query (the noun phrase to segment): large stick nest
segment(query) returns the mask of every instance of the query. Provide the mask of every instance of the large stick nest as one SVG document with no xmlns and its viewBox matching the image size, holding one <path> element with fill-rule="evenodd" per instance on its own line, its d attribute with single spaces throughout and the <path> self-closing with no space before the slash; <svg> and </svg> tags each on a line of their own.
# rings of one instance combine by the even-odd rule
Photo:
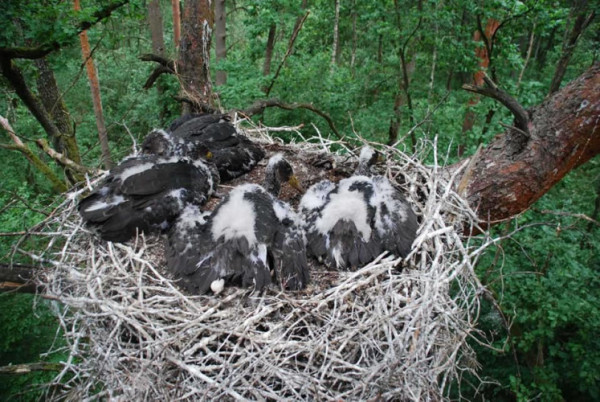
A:
<svg viewBox="0 0 600 402">
<path fill-rule="evenodd" d="M 462 230 L 477 220 L 465 200 L 453 192 L 455 177 L 444 176 L 437 161 L 435 144 L 424 144 L 413 158 L 395 148 L 379 147 L 388 155 L 384 173 L 402 189 L 420 218 L 420 228 L 410 256 L 404 260 L 385 255 L 355 272 L 333 272 L 315 263 L 311 273 L 312 283 L 302 292 L 283 292 L 273 287 L 260 296 L 245 289 L 229 288 L 217 296 L 192 296 L 183 293 L 165 270 L 163 236 L 141 236 L 127 244 L 105 243 L 83 227 L 75 205 L 82 190 L 72 192 L 44 227 L 54 235 L 46 250 L 35 257 L 54 267 L 42 276 L 47 296 L 61 301 L 60 317 L 69 356 L 61 373 L 56 377 L 53 397 L 167 400 L 186 399 L 276 399 L 364 400 L 376 398 L 403 400 L 441 399 L 448 394 L 449 385 L 478 366 L 466 341 L 473 334 L 479 307 L 479 285 L 472 268 L 477 254 L 463 243 Z M 339 149 L 343 145 L 320 138 L 297 145 L 278 146 L 267 130 L 255 129 L 249 135 L 262 138 L 267 148 L 285 149 L 300 177 L 310 171 L 314 176 L 304 179 L 305 186 L 337 171 L 348 158 L 330 153 L 332 146 Z M 329 171 L 314 167 L 309 161 L 332 160 Z M 434 164 L 426 167 L 421 161 L 427 155 L 433 155 Z"/>
</svg>

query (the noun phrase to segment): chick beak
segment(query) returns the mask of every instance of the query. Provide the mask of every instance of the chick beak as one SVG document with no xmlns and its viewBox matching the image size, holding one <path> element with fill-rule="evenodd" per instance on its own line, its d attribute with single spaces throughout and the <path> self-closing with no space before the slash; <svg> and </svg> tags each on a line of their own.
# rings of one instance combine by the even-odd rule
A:
<svg viewBox="0 0 600 402">
<path fill-rule="evenodd" d="M 209 160 L 213 158 L 213 155 L 211 151 L 207 151 L 205 155 L 206 160 Z"/>
<path fill-rule="evenodd" d="M 298 178 L 294 175 L 293 175 L 289 178 L 288 183 L 299 192 L 301 193 L 304 191 L 302 187 L 299 182 Z"/>
</svg>

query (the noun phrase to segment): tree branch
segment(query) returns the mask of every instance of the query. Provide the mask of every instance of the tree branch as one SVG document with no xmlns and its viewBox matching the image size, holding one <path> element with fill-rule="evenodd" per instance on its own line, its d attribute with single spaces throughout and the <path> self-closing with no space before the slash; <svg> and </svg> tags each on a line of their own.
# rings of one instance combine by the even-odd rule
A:
<svg viewBox="0 0 600 402">
<path fill-rule="evenodd" d="M 149 53 L 147 54 L 143 54 L 139 56 L 139 59 L 143 61 L 150 61 L 155 62 L 169 69 L 170 69 L 174 74 L 176 69 L 175 65 L 175 61 L 159 55 Z"/>
<path fill-rule="evenodd" d="M 171 69 L 167 67 L 160 65 L 155 68 L 146 81 L 143 86 L 143 89 L 147 90 L 151 88 L 159 77 L 160 75 L 165 74 L 175 74 L 174 70 Z"/>
<path fill-rule="evenodd" d="M 498 101 L 510 110 L 514 117 L 515 130 L 522 138 L 513 138 L 518 145 L 512 152 L 519 153 L 531 136 L 529 129 L 530 121 L 526 110 L 520 105 L 518 101 L 509 94 L 501 89 L 484 73 L 484 80 L 487 86 L 481 87 L 469 84 L 465 84 L 461 87 L 467 91 L 483 95 L 489 97 Z"/>
<path fill-rule="evenodd" d="M 18 138 L 7 119 L 0 115 L 0 124 L 8 133 L 10 138 L 13 140 L 14 144 L 11 148 L 20 152 L 31 162 L 33 166 L 37 168 L 52 184 L 55 189 L 60 192 L 64 192 L 68 190 L 67 186 L 52 170 L 49 166 L 45 163 L 25 144 Z M 8 148 L 8 146 L 3 146 L 4 148 Z"/>
<path fill-rule="evenodd" d="M 40 362 L 35 363 L 19 364 L 0 367 L 0 374 L 26 374 L 37 371 L 61 371 L 64 367 L 63 363 Z"/>
<path fill-rule="evenodd" d="M 49 146 L 48 142 L 44 139 L 37 139 L 36 143 L 44 152 L 61 165 L 66 167 L 71 170 L 76 171 L 83 174 L 88 173 L 94 174 L 99 173 L 99 170 L 80 165 L 68 158 L 63 154 L 56 151 Z"/>
<path fill-rule="evenodd" d="M 307 109 L 317 114 L 326 120 L 331 130 L 338 139 L 343 139 L 343 137 L 338 131 L 332 118 L 326 113 L 316 108 L 314 105 L 305 103 L 291 103 L 293 104 L 286 103 L 274 98 L 264 100 L 256 100 L 253 105 L 246 109 L 238 111 L 241 113 L 250 116 L 263 113 L 267 107 L 278 107 L 286 110 Z"/>
</svg>

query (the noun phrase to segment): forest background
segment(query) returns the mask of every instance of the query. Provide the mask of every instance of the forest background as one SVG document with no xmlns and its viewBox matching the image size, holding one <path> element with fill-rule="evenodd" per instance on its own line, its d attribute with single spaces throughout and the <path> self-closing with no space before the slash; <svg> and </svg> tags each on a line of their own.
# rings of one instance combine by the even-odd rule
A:
<svg viewBox="0 0 600 402">
<path fill-rule="evenodd" d="M 214 32 L 210 64 L 214 108 L 245 110 L 259 100 L 276 99 L 281 107 L 267 107 L 252 118 L 269 127 L 304 125 L 300 132 L 308 139 L 319 130 L 323 136 L 355 138 L 357 134 L 370 141 L 395 144 L 409 153 L 423 142 L 437 141 L 448 165 L 470 155 L 512 123 L 511 112 L 496 101 L 464 90 L 463 85 L 478 84 L 484 73 L 526 108 L 540 104 L 544 98 L 597 62 L 600 55 L 600 29 L 598 1 L 479 1 L 247 0 L 215 2 L 216 21 L 225 16 L 225 35 Z M 600 396 L 600 278 L 600 242 L 598 217 L 600 206 L 600 160 L 596 157 L 570 173 L 527 211 L 508 223 L 491 228 L 498 234 L 514 233 L 483 257 L 476 268 L 482 282 L 493 292 L 500 310 L 484 303 L 479 325 L 496 349 L 476 345 L 481 377 L 468 379 L 461 384 L 461 396 L 473 400 L 597 400 Z M 1 3 L 0 49 L 52 43 L 61 44 L 42 59 L 13 59 L 29 87 L 41 95 L 48 70 L 54 76 L 67 112 L 68 125 L 78 144 L 79 164 L 88 168 L 102 168 L 109 161 L 99 139 L 98 116 L 95 112 L 77 28 L 87 21 L 90 53 L 99 81 L 103 118 L 111 161 L 118 162 L 154 127 L 164 127 L 181 113 L 180 86 L 173 74 L 162 74 L 150 85 L 148 79 L 157 66 L 140 58 L 149 52 L 171 60 L 177 58 L 173 3 L 165 0 L 82 1 L 80 11 L 74 11 L 73 2 L 57 0 L 26 2 L 10 0 Z M 0 133 L 0 156 L 3 166 L 0 194 L 0 263 L 7 266 L 17 238 L 47 215 L 60 196 L 57 185 L 35 167 L 4 129 Z M 45 355 L 52 342 L 61 342 L 51 303 L 23 293 L 0 293 L 0 368 L 11 364 L 61 361 L 61 354 Z M 63 182 L 70 178 L 34 141 L 48 136 L 5 75 L 0 78 L 0 114 L 10 123 L 21 142 Z M 42 384 L 52 378 L 52 371 L 12 375 L 0 374 L 0 399 L 17 396 L 25 400 L 37 398 Z M 97 13 L 115 5 L 108 18 L 97 18 Z M 302 141 L 290 134 L 281 133 L 283 141 Z"/>
</svg>

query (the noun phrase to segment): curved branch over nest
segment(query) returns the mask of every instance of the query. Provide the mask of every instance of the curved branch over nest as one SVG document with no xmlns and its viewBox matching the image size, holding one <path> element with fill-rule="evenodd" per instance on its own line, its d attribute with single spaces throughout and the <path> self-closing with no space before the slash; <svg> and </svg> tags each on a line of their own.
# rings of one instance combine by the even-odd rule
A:
<svg viewBox="0 0 600 402">
<path fill-rule="evenodd" d="M 176 61 L 154 54 L 144 54 L 139 57 L 140 60 L 145 61 L 156 62 L 158 64 L 152 72 L 144 84 L 143 89 L 150 89 L 154 84 L 160 75 L 165 74 L 176 74 Z"/>
<path fill-rule="evenodd" d="M 260 100 L 255 101 L 253 105 L 248 108 L 243 110 L 239 110 L 240 113 L 247 116 L 252 116 L 258 114 L 262 114 L 267 107 L 276 107 L 287 110 L 305 109 L 313 112 L 325 119 L 335 136 L 339 139 L 343 139 L 343 136 L 339 133 L 331 116 L 317 108 L 313 105 L 309 103 L 287 103 L 275 98 L 270 98 L 272 99 Z"/>
</svg>

